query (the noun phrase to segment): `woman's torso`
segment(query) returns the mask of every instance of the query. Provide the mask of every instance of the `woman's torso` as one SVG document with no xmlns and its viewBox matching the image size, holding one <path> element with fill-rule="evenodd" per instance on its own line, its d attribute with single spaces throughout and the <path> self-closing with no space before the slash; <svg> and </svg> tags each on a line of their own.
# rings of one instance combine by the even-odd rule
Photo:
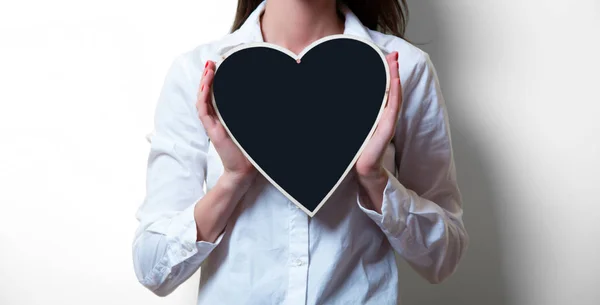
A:
<svg viewBox="0 0 600 305">
<path fill-rule="evenodd" d="M 397 273 L 395 257 L 381 229 L 358 207 L 357 196 L 358 186 L 354 173 L 350 172 L 323 207 L 311 218 L 292 203 L 260 174 L 250 189 L 242 199 L 228 223 L 221 243 L 202 264 L 199 297 L 199 304 L 395 304 L 397 300 Z M 223 170 L 219 157 L 211 143 L 207 158 L 207 189 L 212 188 Z M 385 158 L 385 168 L 394 173 L 394 146 L 389 144 Z"/>
</svg>

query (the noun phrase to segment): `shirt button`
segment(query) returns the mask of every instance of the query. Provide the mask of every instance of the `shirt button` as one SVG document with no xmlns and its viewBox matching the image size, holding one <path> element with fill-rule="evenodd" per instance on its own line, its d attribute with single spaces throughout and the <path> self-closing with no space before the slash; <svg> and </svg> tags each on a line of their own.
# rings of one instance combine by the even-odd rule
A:
<svg viewBox="0 0 600 305">
<path fill-rule="evenodd" d="M 297 266 L 302 266 L 304 263 L 302 260 L 298 259 L 297 258 L 294 262 L 294 265 Z"/>
</svg>

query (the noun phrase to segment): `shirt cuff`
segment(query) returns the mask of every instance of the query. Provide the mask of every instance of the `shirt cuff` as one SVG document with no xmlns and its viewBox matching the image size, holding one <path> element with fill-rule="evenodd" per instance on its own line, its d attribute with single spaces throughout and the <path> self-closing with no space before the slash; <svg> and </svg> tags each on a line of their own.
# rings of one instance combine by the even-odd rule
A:
<svg viewBox="0 0 600 305">
<path fill-rule="evenodd" d="M 379 213 L 369 207 L 371 203 L 369 198 L 361 192 L 357 192 L 357 203 L 360 209 L 380 227 L 382 231 L 388 235 L 397 236 L 402 232 L 406 225 L 406 219 L 410 212 L 410 195 L 407 189 L 386 169 L 385 171 L 388 178 L 386 185 L 383 192 L 383 200 L 381 209 L 382 213 Z"/>
<path fill-rule="evenodd" d="M 190 262 L 203 261 L 210 253 L 215 248 L 219 245 L 223 237 L 224 233 L 223 231 L 214 242 L 202 241 L 197 241 L 197 228 L 194 216 L 195 203 L 184 210 L 172 220 L 173 224 L 177 223 L 178 225 L 173 228 L 175 234 L 169 234 L 169 240 L 168 251 L 169 261 L 175 265 L 185 260 L 190 260 Z"/>
</svg>

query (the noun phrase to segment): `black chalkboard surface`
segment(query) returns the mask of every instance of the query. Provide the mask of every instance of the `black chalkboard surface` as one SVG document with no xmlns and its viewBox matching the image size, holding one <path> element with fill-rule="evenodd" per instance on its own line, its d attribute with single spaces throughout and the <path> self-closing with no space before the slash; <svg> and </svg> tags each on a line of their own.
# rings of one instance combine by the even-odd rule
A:
<svg viewBox="0 0 600 305">
<path fill-rule="evenodd" d="M 213 86 L 213 104 L 219 118 L 234 141 L 262 175 L 266 178 L 291 201 L 312 217 L 327 200 L 354 165 L 375 128 L 386 102 L 389 85 L 389 69 L 383 53 L 373 44 L 360 38 L 347 35 L 332 35 L 316 41 L 298 55 L 276 45 L 265 43 L 252 43 L 239 46 L 229 51 L 217 65 Z"/>
</svg>

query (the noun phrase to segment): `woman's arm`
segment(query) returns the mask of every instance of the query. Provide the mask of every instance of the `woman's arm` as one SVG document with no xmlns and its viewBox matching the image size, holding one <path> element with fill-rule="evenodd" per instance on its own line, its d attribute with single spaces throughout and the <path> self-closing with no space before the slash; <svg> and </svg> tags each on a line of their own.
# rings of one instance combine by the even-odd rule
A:
<svg viewBox="0 0 600 305">
<path fill-rule="evenodd" d="M 391 173 L 381 167 L 377 174 L 367 177 L 359 177 L 361 188 L 358 198 L 359 206 L 369 217 L 373 219 L 386 235 L 391 245 L 414 269 L 431 283 L 440 283 L 454 272 L 467 247 L 469 239 L 462 220 L 462 201 L 457 182 L 450 133 L 445 106 L 434 68 L 426 53 L 418 67 L 404 102 L 404 113 L 401 113 L 394 137 L 396 152 L 397 173 Z M 405 116 L 407 110 L 418 115 Z"/>
<path fill-rule="evenodd" d="M 227 222 L 241 198 L 245 194 L 253 180 L 254 175 L 238 175 L 228 172 L 224 172 L 215 185 L 196 204 L 194 213 L 197 229 L 197 241 L 204 241 L 213 242 L 222 234 Z"/>
<path fill-rule="evenodd" d="M 147 166 L 146 195 L 143 203 L 136 213 L 139 224 L 133 244 L 133 260 L 135 272 L 139 282 L 159 296 L 166 296 L 197 271 L 203 261 L 220 242 L 226 223 L 237 203 L 246 191 L 251 181 L 250 176 L 224 173 L 213 188 L 205 194 L 203 189 L 206 173 L 206 155 L 208 150 L 209 138 L 199 118 L 195 107 L 201 70 L 195 76 L 189 69 L 192 65 L 184 55 L 174 61 L 166 77 L 157 105 L 155 115 L 154 134 L 151 138 L 151 145 Z"/>
</svg>

